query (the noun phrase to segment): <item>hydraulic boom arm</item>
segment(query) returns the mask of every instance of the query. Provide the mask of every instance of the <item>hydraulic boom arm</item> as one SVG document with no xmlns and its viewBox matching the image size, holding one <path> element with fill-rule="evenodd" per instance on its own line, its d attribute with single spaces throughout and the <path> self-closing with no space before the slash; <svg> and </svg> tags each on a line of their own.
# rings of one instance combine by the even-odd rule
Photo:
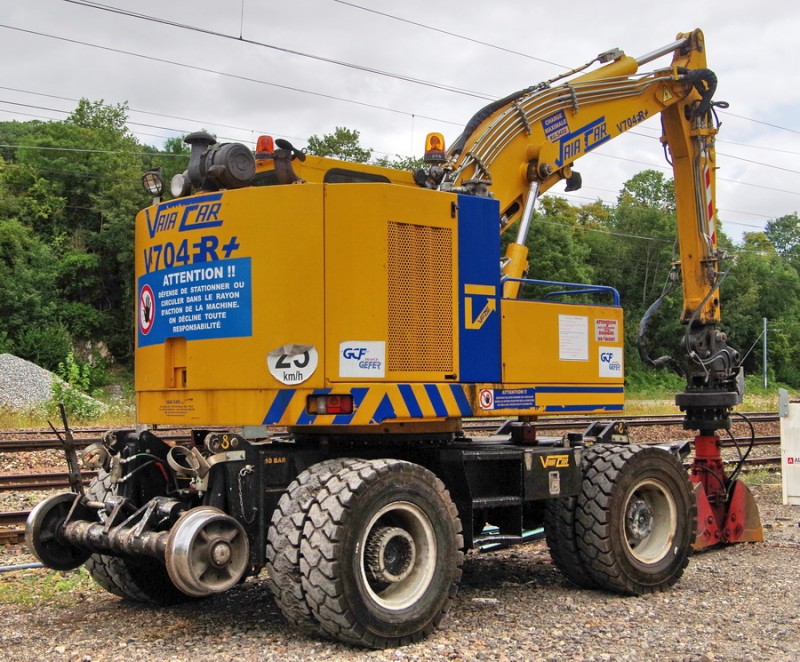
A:
<svg viewBox="0 0 800 662">
<path fill-rule="evenodd" d="M 727 336 L 716 328 L 721 316 L 718 291 L 723 275 L 720 270 L 715 217 L 716 127 L 712 99 L 717 83 L 716 75 L 707 68 L 704 38 L 700 30 L 678 35 L 674 42 L 635 59 L 617 50 L 602 53 L 594 60 L 559 77 L 515 93 L 493 103 L 476 113 L 448 152 L 443 164 L 416 178 L 419 183 L 444 190 L 499 199 L 502 231 L 518 220 L 517 240 L 509 245 L 502 265 L 504 298 L 516 298 L 528 265 L 527 237 L 537 196 L 564 179 L 567 192 L 581 188 L 581 177 L 573 168 L 574 161 L 658 113 L 662 116 L 662 142 L 673 167 L 680 260 L 683 301 L 681 320 L 686 326 L 684 344 L 688 356 L 687 389 L 676 396 L 676 403 L 685 413 L 684 428 L 698 431 L 692 478 L 698 486 L 698 507 L 708 523 L 697 538 L 700 547 L 722 541 L 758 540 L 761 532 L 756 509 L 745 486 L 724 474 L 716 430 L 729 428 L 731 408 L 741 402 L 742 384 L 738 353 L 727 344 Z M 671 66 L 640 74 L 639 67 L 671 53 Z M 604 65 L 588 73 L 579 74 L 597 61 Z"/>
</svg>

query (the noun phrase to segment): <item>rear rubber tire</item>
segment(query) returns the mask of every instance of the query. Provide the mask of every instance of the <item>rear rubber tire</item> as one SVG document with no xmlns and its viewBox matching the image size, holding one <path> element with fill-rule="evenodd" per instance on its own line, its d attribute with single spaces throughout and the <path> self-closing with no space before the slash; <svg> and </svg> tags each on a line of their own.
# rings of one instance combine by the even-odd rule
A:
<svg viewBox="0 0 800 662">
<path fill-rule="evenodd" d="M 273 514 L 267 537 L 266 558 L 267 582 L 281 611 L 289 622 L 296 626 L 309 628 L 318 632 L 322 631 L 306 602 L 299 564 L 301 537 L 307 518 L 309 508 L 321 486 L 345 466 L 356 464 L 358 460 L 339 458 L 321 462 L 313 465 L 299 474 L 283 493 Z"/>
<path fill-rule="evenodd" d="M 158 605 L 169 605 L 191 600 L 190 596 L 181 592 L 171 581 L 164 564 L 153 558 L 128 558 L 99 554 L 92 554 L 85 565 L 94 581 L 105 590 L 121 598 L 143 603 Z M 88 488 L 88 495 L 90 499 L 101 502 L 114 493 L 109 474 L 101 470 Z"/>
<path fill-rule="evenodd" d="M 696 501 L 687 473 L 678 459 L 670 452 L 660 448 L 634 445 L 614 446 L 597 446 L 593 456 L 587 459 L 581 493 L 577 499 L 575 525 L 579 555 L 588 574 L 598 587 L 623 594 L 636 595 L 662 591 L 674 585 L 682 575 L 692 553 L 696 529 Z"/>
<path fill-rule="evenodd" d="M 330 635 L 348 643 L 375 648 L 385 648 L 409 644 L 420 640 L 432 632 L 450 608 L 457 593 L 464 558 L 462 528 L 457 511 L 443 483 L 427 469 L 404 460 L 361 460 L 323 481 L 309 512 L 301 541 L 300 565 L 307 604 L 322 629 Z"/>
</svg>

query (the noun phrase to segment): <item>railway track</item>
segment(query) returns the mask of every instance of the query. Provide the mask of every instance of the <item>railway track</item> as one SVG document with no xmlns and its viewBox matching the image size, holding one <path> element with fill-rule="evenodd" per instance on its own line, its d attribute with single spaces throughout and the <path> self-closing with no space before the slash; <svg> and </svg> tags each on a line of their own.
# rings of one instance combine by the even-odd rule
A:
<svg viewBox="0 0 800 662">
<path fill-rule="evenodd" d="M 543 419 L 536 421 L 537 430 L 579 431 L 586 429 L 590 423 L 598 421 L 625 421 L 631 428 L 663 426 L 667 427 L 679 425 L 683 422 L 683 416 L 679 414 L 648 417 L 624 416 L 603 418 L 599 417 Z M 68 474 L 64 472 L 42 472 L 23 474 L 0 474 L 0 492 L 69 489 Z M 0 452 L 27 452 L 61 448 L 61 443 L 55 435 L 42 430 L 8 430 L 0 433 Z M 0 512 L 0 543 L 20 540 L 24 534 L 24 524 L 30 510 Z M 464 422 L 464 432 L 498 431 L 506 423 L 506 419 L 469 419 Z M 781 456 L 763 456 L 757 457 L 747 457 L 743 469 L 744 473 L 755 466 L 779 469 Z M 104 431 L 100 429 L 83 429 L 74 431 L 75 446 L 84 447 L 97 441 Z M 160 429 L 162 438 L 177 442 L 188 440 L 191 435 L 186 429 Z M 753 424 L 778 422 L 779 418 L 776 412 L 754 412 L 746 415 Z M 738 446 L 743 449 L 750 445 L 750 438 L 727 438 L 723 436 L 720 442 L 724 449 Z M 779 444 L 780 438 L 773 434 L 754 437 L 753 446 L 770 446 Z M 82 472 L 84 484 L 90 482 L 97 472 Z M 738 459 L 725 461 L 729 465 L 735 464 Z"/>
<path fill-rule="evenodd" d="M 542 431 L 555 430 L 568 430 L 583 431 L 590 423 L 622 421 L 634 428 L 639 427 L 674 426 L 681 425 L 684 419 L 683 414 L 668 414 L 658 416 L 644 417 L 640 416 L 586 417 L 540 417 L 535 424 L 537 429 Z M 0 452 L 20 452 L 61 448 L 61 442 L 52 432 L 44 430 L 19 430 L 4 430 L 0 434 Z M 466 419 L 463 428 L 466 433 L 472 432 L 495 431 L 501 428 L 508 420 L 503 418 L 481 418 L 479 419 Z M 82 448 L 99 440 L 106 429 L 96 428 L 73 430 L 75 446 Z M 186 428 L 159 428 L 159 436 L 163 439 L 176 442 L 190 439 L 191 434 Z M 779 420 L 777 412 L 752 412 L 745 415 L 753 424 L 775 422 Z M 737 422 L 741 419 L 736 416 L 733 422 Z"/>
</svg>

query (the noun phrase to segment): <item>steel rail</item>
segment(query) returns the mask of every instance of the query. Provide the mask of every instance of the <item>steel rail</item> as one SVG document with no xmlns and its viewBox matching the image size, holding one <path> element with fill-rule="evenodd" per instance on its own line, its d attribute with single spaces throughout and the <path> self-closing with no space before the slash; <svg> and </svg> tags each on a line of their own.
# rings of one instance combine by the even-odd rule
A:
<svg viewBox="0 0 800 662">
<path fill-rule="evenodd" d="M 48 473 L 8 474 L 0 474 L 0 491 L 20 491 L 61 488 L 69 488 L 69 474 L 65 472 L 53 472 Z M 82 480 L 87 485 L 98 473 L 94 471 L 82 472 Z"/>
<path fill-rule="evenodd" d="M 684 418 L 683 414 L 664 414 L 666 415 L 644 417 L 631 415 L 613 416 L 557 417 L 542 417 L 532 423 L 539 430 L 582 430 L 592 423 L 618 421 L 624 422 L 633 427 L 682 424 Z M 9 430 L 0 433 L 8 438 L 0 438 L 0 452 L 22 452 L 40 450 L 61 449 L 61 442 L 54 436 L 45 436 L 46 432 L 42 430 Z M 463 431 L 489 431 L 496 430 L 509 419 L 500 417 L 464 419 Z M 75 430 L 75 445 L 82 448 L 99 440 L 105 429 L 88 428 Z M 186 428 L 158 428 L 161 438 L 170 441 L 190 440 L 191 435 Z M 746 415 L 752 423 L 778 422 L 779 418 L 777 412 L 752 412 Z"/>
</svg>

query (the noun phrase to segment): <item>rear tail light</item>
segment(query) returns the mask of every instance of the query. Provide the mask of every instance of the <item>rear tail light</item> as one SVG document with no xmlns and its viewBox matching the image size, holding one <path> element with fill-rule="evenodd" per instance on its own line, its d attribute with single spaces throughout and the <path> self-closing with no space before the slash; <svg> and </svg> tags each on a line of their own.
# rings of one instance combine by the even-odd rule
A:
<svg viewBox="0 0 800 662">
<path fill-rule="evenodd" d="M 324 394 L 326 395 L 314 395 L 308 396 L 307 403 L 307 413 L 314 415 L 326 415 L 353 414 L 353 400 L 351 395 Z"/>
</svg>

